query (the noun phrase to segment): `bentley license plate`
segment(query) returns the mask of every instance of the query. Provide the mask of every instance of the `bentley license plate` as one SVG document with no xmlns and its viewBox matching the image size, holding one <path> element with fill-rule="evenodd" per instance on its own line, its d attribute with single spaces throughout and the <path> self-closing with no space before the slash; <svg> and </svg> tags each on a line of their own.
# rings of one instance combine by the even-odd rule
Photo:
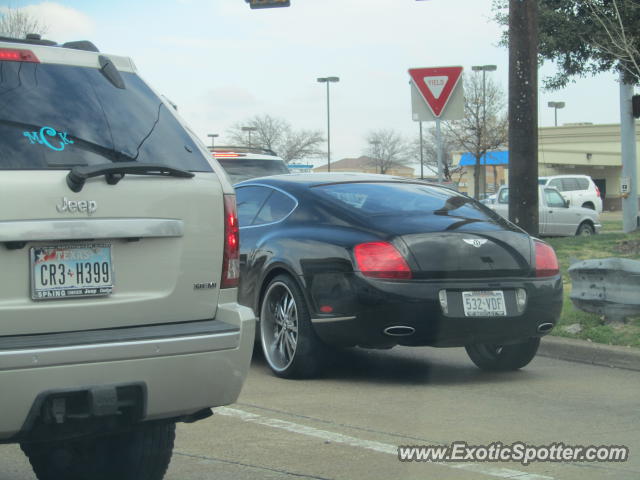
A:
<svg viewBox="0 0 640 480">
<path fill-rule="evenodd" d="M 31 291 L 32 299 L 39 300 L 101 296 L 111 295 L 113 288 L 113 275 L 111 257 L 111 245 L 105 244 L 91 244 L 89 245 L 71 245 L 44 247 L 34 247 L 30 249 Z"/>
<path fill-rule="evenodd" d="M 465 316 L 483 316 L 487 317 L 496 316 L 506 316 L 506 311 L 503 291 L 463 291 L 462 296 L 464 312 Z"/>
</svg>

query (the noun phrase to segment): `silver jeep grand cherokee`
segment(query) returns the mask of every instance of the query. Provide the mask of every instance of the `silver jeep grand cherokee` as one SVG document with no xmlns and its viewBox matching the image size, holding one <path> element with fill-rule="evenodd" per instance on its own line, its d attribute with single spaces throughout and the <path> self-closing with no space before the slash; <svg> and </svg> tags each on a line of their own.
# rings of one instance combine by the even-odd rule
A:
<svg viewBox="0 0 640 480">
<path fill-rule="evenodd" d="M 161 480 L 170 461 L 176 421 L 192 422 L 211 415 L 210 407 L 235 402 L 248 371 L 254 336 L 254 312 L 237 304 L 238 261 L 238 231 L 234 192 L 220 166 L 180 121 L 172 106 L 149 88 L 128 58 L 100 54 L 90 42 L 74 42 L 60 46 L 32 35 L 23 40 L 0 38 L 0 355 L 0 443 L 19 442 L 40 480 L 114 479 Z"/>
</svg>

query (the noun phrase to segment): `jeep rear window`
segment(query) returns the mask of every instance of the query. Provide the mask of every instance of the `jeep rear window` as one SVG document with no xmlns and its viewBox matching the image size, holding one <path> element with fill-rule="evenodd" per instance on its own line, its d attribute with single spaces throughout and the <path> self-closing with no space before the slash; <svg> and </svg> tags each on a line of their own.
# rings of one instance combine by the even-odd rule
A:
<svg viewBox="0 0 640 480">
<path fill-rule="evenodd" d="M 69 168 L 78 165 L 92 165 L 121 161 L 134 161 L 164 164 L 171 167 L 193 171 L 211 171 L 211 167 L 194 142 L 170 110 L 135 73 L 121 72 L 126 88 L 116 88 L 98 69 L 75 66 L 2 61 L 0 65 L 0 170 L 15 170 Z"/>
</svg>

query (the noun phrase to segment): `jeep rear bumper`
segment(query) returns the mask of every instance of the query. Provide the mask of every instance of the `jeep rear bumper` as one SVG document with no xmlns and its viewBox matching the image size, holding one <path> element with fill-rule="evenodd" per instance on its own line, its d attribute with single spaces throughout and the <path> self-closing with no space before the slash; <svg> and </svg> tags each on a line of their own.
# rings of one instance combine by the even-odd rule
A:
<svg viewBox="0 0 640 480">
<path fill-rule="evenodd" d="M 252 311 L 235 303 L 219 304 L 215 320 L 112 330 L 5 338 L 0 339 L 0 384 L 2 388 L 0 399 L 0 443 L 13 442 L 27 437 L 33 426 L 44 419 L 43 405 L 49 395 L 59 396 L 61 392 L 94 392 L 102 386 L 125 385 L 139 385 L 142 394 L 136 409 L 140 414 L 137 420 L 178 419 L 210 407 L 229 404 L 237 399 L 247 374 L 253 349 L 255 318 Z"/>
</svg>

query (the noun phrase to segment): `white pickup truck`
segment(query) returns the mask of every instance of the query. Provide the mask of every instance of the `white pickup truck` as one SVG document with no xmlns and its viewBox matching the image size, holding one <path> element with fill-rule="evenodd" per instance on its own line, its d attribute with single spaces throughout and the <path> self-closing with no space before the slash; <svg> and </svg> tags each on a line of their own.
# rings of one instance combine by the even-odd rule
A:
<svg viewBox="0 0 640 480">
<path fill-rule="evenodd" d="M 577 206 L 570 205 L 568 201 L 564 199 L 556 188 L 539 186 L 539 236 L 559 236 L 590 235 L 599 233 L 601 226 L 598 213 L 594 210 Z M 486 205 L 505 218 L 509 218 L 508 210 L 509 194 L 509 187 L 503 186 L 498 191 L 495 203 Z"/>
</svg>

